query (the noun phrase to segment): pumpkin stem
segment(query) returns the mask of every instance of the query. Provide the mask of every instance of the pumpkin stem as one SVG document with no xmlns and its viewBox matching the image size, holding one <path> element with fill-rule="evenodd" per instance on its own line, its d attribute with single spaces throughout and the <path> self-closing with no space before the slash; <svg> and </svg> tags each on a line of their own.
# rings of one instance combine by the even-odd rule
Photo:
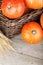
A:
<svg viewBox="0 0 43 65">
<path fill-rule="evenodd" d="M 11 7 L 11 5 L 9 3 L 7 7 L 9 10 Z"/>
<path fill-rule="evenodd" d="M 32 30 L 32 34 L 36 35 L 34 34 L 36 34 L 36 30 Z"/>
</svg>

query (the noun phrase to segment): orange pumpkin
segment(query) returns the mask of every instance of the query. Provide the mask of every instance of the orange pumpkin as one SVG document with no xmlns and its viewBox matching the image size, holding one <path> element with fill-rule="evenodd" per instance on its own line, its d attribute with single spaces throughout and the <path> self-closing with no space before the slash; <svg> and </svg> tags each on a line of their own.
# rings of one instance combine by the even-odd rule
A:
<svg viewBox="0 0 43 65">
<path fill-rule="evenodd" d="M 16 18 L 20 18 L 24 13 L 25 9 L 25 4 L 23 0 L 18 0 L 20 1 L 16 0 L 2 0 L 1 10 L 2 10 L 3 15 L 4 15 L 9 18 L 12 19 Z"/>
<path fill-rule="evenodd" d="M 26 23 L 23 27 L 21 33 L 22 39 L 30 44 L 35 44 L 39 42 L 40 40 L 41 42 L 42 36 L 42 29 L 40 25 L 36 22 L 28 22 L 30 23 Z"/>
<path fill-rule="evenodd" d="M 43 6 L 43 0 L 25 0 L 25 2 L 28 8 L 37 9 L 41 9 Z"/>
<path fill-rule="evenodd" d="M 40 23 L 43 29 L 43 14 L 41 14 L 40 21 Z"/>
<path fill-rule="evenodd" d="M 43 35 L 43 29 L 42 31 L 42 37 Z"/>
</svg>

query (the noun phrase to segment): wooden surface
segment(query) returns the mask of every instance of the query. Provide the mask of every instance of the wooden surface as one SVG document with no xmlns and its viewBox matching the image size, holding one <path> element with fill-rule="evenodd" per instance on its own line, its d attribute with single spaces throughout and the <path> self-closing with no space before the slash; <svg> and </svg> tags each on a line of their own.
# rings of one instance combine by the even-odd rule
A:
<svg viewBox="0 0 43 65">
<path fill-rule="evenodd" d="M 19 34 L 17 37 L 16 35 L 13 39 L 12 37 L 13 42 L 14 42 L 16 43 L 12 44 L 13 47 L 16 46 L 15 48 L 17 52 L 21 53 L 19 54 L 28 55 L 26 56 L 34 58 L 34 60 L 31 60 L 30 59 L 30 63 L 33 62 L 33 64 L 30 65 L 34 65 L 39 65 L 39 63 L 40 61 L 37 63 L 37 62 L 34 64 L 34 61 L 36 59 L 40 60 L 38 59 L 40 59 L 42 62 L 43 60 L 43 39 L 37 44 L 34 45 L 28 44 L 22 40 L 21 36 Z M 40 63 L 40 65 L 43 65 L 41 63 Z M 28 65 L 29 65 L 29 64 L 28 63 Z"/>
<path fill-rule="evenodd" d="M 41 40 L 42 41 L 37 44 L 32 45 L 34 44 L 28 44 L 22 40 L 21 36 L 19 35 L 17 36 L 15 36 L 12 40 L 15 42 L 16 50 L 21 53 L 35 57 L 41 59 L 43 59 L 43 39 Z M 13 46 L 14 48 L 14 43 Z"/>
<path fill-rule="evenodd" d="M 7 38 L 5 36 L 1 35 L 1 32 L 0 34 L 0 65 L 43 65 L 43 40 L 39 43 L 41 44 L 31 45 L 27 44 L 22 40 L 20 35 L 16 36 L 13 38 L 12 37 L 13 42 L 12 44 L 12 41 L 11 41 Z"/>
<path fill-rule="evenodd" d="M 37 59 L 36 59 L 33 57 L 25 55 L 19 54 L 13 51 L 9 50 L 10 51 L 6 50 L 6 52 L 3 56 L 3 54 L 0 54 L 0 65 L 43 65 L 43 60 Z"/>
</svg>

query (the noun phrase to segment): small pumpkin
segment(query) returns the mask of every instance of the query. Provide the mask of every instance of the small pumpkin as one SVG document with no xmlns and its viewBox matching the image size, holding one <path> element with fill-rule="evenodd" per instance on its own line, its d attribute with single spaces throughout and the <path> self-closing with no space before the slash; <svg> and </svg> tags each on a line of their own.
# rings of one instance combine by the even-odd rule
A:
<svg viewBox="0 0 43 65">
<path fill-rule="evenodd" d="M 43 6 L 43 0 L 25 0 L 25 2 L 28 8 L 37 9 L 41 9 Z"/>
<path fill-rule="evenodd" d="M 43 14 L 41 14 L 40 19 L 40 23 L 43 29 Z"/>
<path fill-rule="evenodd" d="M 36 22 L 29 22 L 25 24 L 22 29 L 21 33 L 22 39 L 26 42 L 30 44 L 35 44 L 39 42 L 40 40 L 41 42 L 42 36 L 42 29 L 40 25 Z"/>
<path fill-rule="evenodd" d="M 42 31 L 42 37 L 43 35 L 43 29 Z"/>
<path fill-rule="evenodd" d="M 20 1 L 16 0 L 2 0 L 1 8 L 3 15 L 4 15 L 9 18 L 11 19 L 18 18 L 19 18 L 24 14 L 25 10 L 25 4 L 23 0 L 18 0 Z"/>
</svg>

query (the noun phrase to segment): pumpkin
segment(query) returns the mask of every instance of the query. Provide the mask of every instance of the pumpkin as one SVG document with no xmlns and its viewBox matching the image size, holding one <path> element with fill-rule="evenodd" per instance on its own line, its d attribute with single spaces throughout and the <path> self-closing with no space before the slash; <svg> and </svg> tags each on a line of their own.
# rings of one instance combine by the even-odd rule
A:
<svg viewBox="0 0 43 65">
<path fill-rule="evenodd" d="M 20 1 L 16 0 L 2 0 L 1 8 L 3 15 L 4 15 L 9 18 L 12 19 L 16 18 L 20 18 L 24 13 L 25 9 L 25 5 L 23 0 L 18 0 Z"/>
<path fill-rule="evenodd" d="M 40 19 L 40 23 L 43 29 L 43 14 L 41 14 Z"/>
<path fill-rule="evenodd" d="M 42 29 L 40 25 L 36 22 L 32 21 L 34 22 L 29 22 L 24 25 L 21 31 L 21 36 L 24 41 L 30 44 L 35 44 L 41 41 L 42 37 Z"/>
<path fill-rule="evenodd" d="M 42 31 L 42 37 L 43 35 L 43 29 Z"/>
<path fill-rule="evenodd" d="M 39 9 L 43 7 L 43 0 L 25 0 L 25 2 L 28 8 L 37 9 Z"/>
</svg>

